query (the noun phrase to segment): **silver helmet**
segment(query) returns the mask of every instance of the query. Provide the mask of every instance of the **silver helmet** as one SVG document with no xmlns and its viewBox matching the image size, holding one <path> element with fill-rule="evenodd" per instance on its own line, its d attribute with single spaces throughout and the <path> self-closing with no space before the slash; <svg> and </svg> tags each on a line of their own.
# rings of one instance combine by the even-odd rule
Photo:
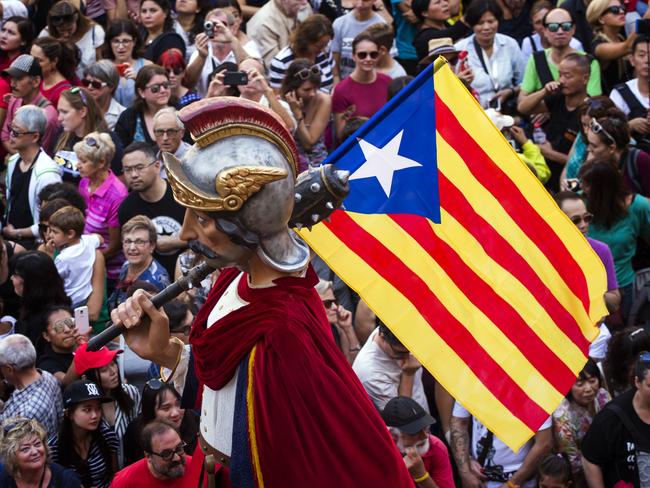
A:
<svg viewBox="0 0 650 488">
<path fill-rule="evenodd" d="M 297 172 L 298 155 L 293 138 L 280 119 L 270 110 L 255 102 L 233 97 L 217 97 L 196 102 L 181 110 L 179 117 L 191 134 L 195 144 L 180 160 L 168 153 L 164 153 L 163 158 L 175 200 L 183 206 L 209 213 L 213 217 L 218 228 L 230 237 L 234 243 L 253 249 L 266 264 L 280 271 L 293 272 L 304 268 L 309 260 L 309 248 L 288 226 L 294 203 L 294 189 Z"/>
</svg>

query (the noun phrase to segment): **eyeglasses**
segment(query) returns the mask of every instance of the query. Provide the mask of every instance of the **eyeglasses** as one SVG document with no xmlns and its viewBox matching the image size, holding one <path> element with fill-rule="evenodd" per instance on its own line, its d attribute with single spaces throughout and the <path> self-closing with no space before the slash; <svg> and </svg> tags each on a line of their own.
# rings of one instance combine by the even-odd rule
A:
<svg viewBox="0 0 650 488">
<path fill-rule="evenodd" d="M 168 136 L 170 137 L 175 135 L 179 133 L 181 129 L 177 128 L 171 128 L 167 129 L 154 129 L 154 135 L 157 136 L 163 137 L 164 136 Z"/>
<path fill-rule="evenodd" d="M 604 15 L 608 14 L 609 13 L 616 15 L 623 14 L 625 13 L 625 8 L 621 6 L 612 6 L 608 8 L 607 8 L 603 14 Z"/>
<path fill-rule="evenodd" d="M 141 239 L 132 240 L 130 239 L 125 239 L 122 241 L 123 247 L 130 247 L 128 246 L 134 245 L 139 248 L 145 246 L 145 245 L 150 243 L 150 241 Z"/>
<path fill-rule="evenodd" d="M 574 25 L 572 21 L 568 21 L 566 22 L 554 22 L 548 23 L 545 25 L 548 30 L 553 33 L 558 32 L 559 29 L 561 29 L 565 32 L 569 32 L 573 27 L 573 25 Z"/>
<path fill-rule="evenodd" d="M 85 79 L 85 78 L 81 80 L 82 85 L 87 88 L 92 87 L 93 89 L 97 89 L 97 90 L 107 86 L 109 85 L 105 82 L 100 82 L 100 81 Z"/>
<path fill-rule="evenodd" d="M 72 330 L 75 326 L 74 318 L 69 317 L 64 319 L 59 320 L 53 323 L 52 328 L 54 332 L 58 334 L 63 332 L 66 329 Z"/>
<path fill-rule="evenodd" d="M 177 76 L 184 72 L 186 68 L 182 67 L 177 67 L 175 68 L 166 68 L 167 73 L 170 74 L 172 73 Z"/>
<path fill-rule="evenodd" d="M 591 223 L 593 219 L 593 215 L 589 213 L 585 213 L 584 215 L 576 215 L 571 217 L 571 220 L 576 226 L 583 222 L 587 225 Z"/>
<path fill-rule="evenodd" d="M 25 135 L 31 134 L 35 134 L 37 132 L 31 131 L 17 131 L 15 128 L 11 127 L 9 129 L 10 135 L 14 137 L 14 138 L 19 137 Z"/>
<path fill-rule="evenodd" d="M 151 454 L 161 457 L 164 461 L 171 461 L 175 455 L 182 457 L 184 454 L 184 449 L 186 446 L 186 442 L 182 442 L 173 449 L 167 449 L 159 453 L 153 452 L 152 450 Z"/>
<path fill-rule="evenodd" d="M 70 89 L 70 93 L 79 95 L 84 106 L 87 106 L 87 99 L 85 94 L 83 90 L 79 87 L 74 87 Z"/>
<path fill-rule="evenodd" d="M 364 60 L 365 58 L 369 56 L 373 60 L 378 58 L 380 52 L 376 51 L 371 51 L 367 52 L 363 51 L 360 51 L 355 54 L 360 60 Z"/>
<path fill-rule="evenodd" d="M 74 15 L 76 14 L 67 14 L 65 15 L 56 16 L 54 15 L 50 16 L 50 19 L 53 25 L 60 25 L 72 23 L 74 20 Z"/>
<path fill-rule="evenodd" d="M 162 82 L 164 83 L 155 84 L 148 86 L 145 87 L 145 89 L 150 89 L 151 92 L 155 94 L 159 92 L 161 88 L 166 90 L 169 89 L 169 83 L 167 82 Z"/>
<path fill-rule="evenodd" d="M 611 143 L 615 145 L 616 144 L 615 140 L 612 135 L 608 133 L 598 121 L 597 119 L 593 118 L 592 118 L 590 122 L 590 129 L 596 134 L 603 134 Z"/>
<path fill-rule="evenodd" d="M 118 46 L 123 45 L 125 46 L 130 44 L 134 42 L 134 40 L 132 39 L 113 39 L 110 41 L 113 46 Z"/>
<path fill-rule="evenodd" d="M 322 74 L 320 68 L 316 65 L 314 65 L 309 68 L 305 68 L 297 72 L 296 72 L 294 76 L 301 79 L 302 80 L 307 80 L 310 76 L 311 75 L 318 75 Z"/>
<path fill-rule="evenodd" d="M 146 164 L 142 164 L 130 167 L 126 166 L 123 167 L 123 173 L 128 174 L 138 174 L 142 172 L 143 170 L 152 165 L 157 161 L 154 161 Z"/>
</svg>

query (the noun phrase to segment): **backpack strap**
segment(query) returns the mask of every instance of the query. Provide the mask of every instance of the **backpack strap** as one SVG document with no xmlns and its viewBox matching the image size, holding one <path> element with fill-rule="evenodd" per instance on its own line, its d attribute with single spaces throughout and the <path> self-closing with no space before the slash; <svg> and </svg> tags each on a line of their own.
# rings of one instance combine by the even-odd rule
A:
<svg viewBox="0 0 650 488">
<path fill-rule="evenodd" d="M 643 113 L 647 112 L 647 111 L 641 102 L 634 94 L 627 84 L 628 83 L 623 83 L 616 86 L 615 88 L 619 93 L 629 108 L 630 114 L 629 118 L 633 118 L 633 114 L 639 113 Z"/>
<path fill-rule="evenodd" d="M 643 194 L 643 190 L 639 181 L 638 166 L 638 158 L 640 150 L 636 148 L 630 148 L 626 156 L 625 166 L 624 171 L 628 176 L 633 184 L 634 188 L 637 193 Z"/>
<path fill-rule="evenodd" d="M 533 53 L 533 57 L 535 64 L 537 74 L 543 88 L 548 82 L 554 81 L 546 56 L 546 52 L 544 50 L 540 50 Z"/>
</svg>

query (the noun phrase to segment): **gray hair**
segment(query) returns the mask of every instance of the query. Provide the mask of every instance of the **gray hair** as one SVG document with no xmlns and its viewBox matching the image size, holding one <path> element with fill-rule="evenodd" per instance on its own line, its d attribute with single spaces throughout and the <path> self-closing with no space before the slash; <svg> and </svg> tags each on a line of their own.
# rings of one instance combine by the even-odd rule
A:
<svg viewBox="0 0 650 488">
<path fill-rule="evenodd" d="M 19 334 L 12 334 L 0 340 L 0 365 L 10 365 L 19 370 L 24 370 L 35 367 L 36 359 L 36 351 L 30 339 L 23 335 Z"/>
<path fill-rule="evenodd" d="M 327 280 L 319 279 L 319 281 L 315 286 L 316 291 L 321 295 L 328 291 L 331 288 L 333 292 L 333 284 L 332 282 Z"/>
<path fill-rule="evenodd" d="M 84 77 L 88 75 L 101 81 L 106 83 L 110 87 L 112 92 L 114 93 L 119 84 L 119 74 L 113 62 L 109 60 L 100 60 L 85 67 L 83 71 Z"/>
<path fill-rule="evenodd" d="M 34 132 L 39 134 L 41 139 L 44 136 L 47 125 L 47 118 L 43 109 L 35 105 L 23 105 L 14 113 L 14 121 L 27 131 L 30 132 Z"/>
<path fill-rule="evenodd" d="M 177 125 L 178 129 L 185 129 L 184 125 L 178 116 L 178 111 L 174 107 L 168 106 L 170 107 L 165 107 L 161 109 L 154 115 L 153 119 L 154 129 L 157 121 L 162 115 L 173 115 Z"/>
</svg>

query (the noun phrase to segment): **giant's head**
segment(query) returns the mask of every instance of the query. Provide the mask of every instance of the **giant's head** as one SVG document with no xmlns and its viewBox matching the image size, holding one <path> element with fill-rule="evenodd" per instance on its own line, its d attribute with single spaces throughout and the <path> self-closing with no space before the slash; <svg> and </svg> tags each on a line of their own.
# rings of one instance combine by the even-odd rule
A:
<svg viewBox="0 0 650 488">
<path fill-rule="evenodd" d="M 280 119 L 273 112 L 258 104 L 241 98 L 219 97 L 197 102 L 181 110 L 179 117 L 196 142 L 180 161 L 169 153 L 162 154 L 175 200 L 185 207 L 205 213 L 213 219 L 218 230 L 226 234 L 233 243 L 254 253 L 266 264 L 279 271 L 294 272 L 304 267 L 309 259 L 309 248 L 287 225 L 293 209 L 298 156 L 293 138 Z"/>
</svg>

